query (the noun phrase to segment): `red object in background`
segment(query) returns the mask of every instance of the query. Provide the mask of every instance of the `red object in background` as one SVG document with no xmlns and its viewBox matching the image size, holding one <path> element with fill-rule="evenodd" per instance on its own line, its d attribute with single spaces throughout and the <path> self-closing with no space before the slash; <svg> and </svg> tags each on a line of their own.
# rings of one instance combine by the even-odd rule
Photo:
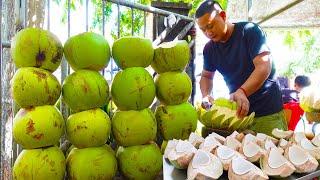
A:
<svg viewBox="0 0 320 180">
<path fill-rule="evenodd" d="M 294 131 L 296 127 L 296 126 L 304 112 L 300 107 L 298 102 L 290 102 L 283 105 L 284 110 L 285 109 L 287 109 L 291 110 L 291 117 L 289 122 L 288 127 L 289 130 L 293 130 Z"/>
</svg>

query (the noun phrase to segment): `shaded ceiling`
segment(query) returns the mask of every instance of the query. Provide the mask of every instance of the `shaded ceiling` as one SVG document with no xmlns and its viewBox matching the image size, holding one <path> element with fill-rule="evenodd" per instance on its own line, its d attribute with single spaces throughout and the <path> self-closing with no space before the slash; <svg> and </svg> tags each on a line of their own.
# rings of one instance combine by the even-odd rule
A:
<svg viewBox="0 0 320 180">
<path fill-rule="evenodd" d="M 249 7 L 248 1 L 250 2 L 250 0 L 234 0 L 229 0 L 228 4 L 227 13 L 231 22 L 243 21 L 247 21 L 251 17 L 253 22 L 259 22 L 269 15 L 275 12 L 281 12 L 280 14 L 279 14 L 260 24 L 263 27 L 277 28 L 308 27 L 320 27 L 320 0 L 251 0 L 252 2 L 250 11 L 248 11 Z M 296 3 L 295 5 L 288 9 L 283 11 L 280 10 L 291 4 Z"/>
</svg>

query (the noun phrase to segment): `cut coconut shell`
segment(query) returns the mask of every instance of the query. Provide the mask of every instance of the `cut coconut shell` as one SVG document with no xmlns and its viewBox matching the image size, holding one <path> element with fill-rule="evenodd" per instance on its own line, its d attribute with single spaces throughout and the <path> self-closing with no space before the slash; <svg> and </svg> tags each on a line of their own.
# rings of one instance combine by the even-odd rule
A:
<svg viewBox="0 0 320 180">
<path fill-rule="evenodd" d="M 250 142 L 243 144 L 242 149 L 241 147 L 239 152 L 244 155 L 244 157 L 251 162 L 255 162 L 259 160 L 260 158 L 265 152 L 260 146 L 255 143 L 251 141 L 252 142 Z"/>
<path fill-rule="evenodd" d="M 209 133 L 209 137 L 213 137 L 217 140 L 222 144 L 223 144 L 226 139 L 226 138 L 214 132 L 213 131 L 210 135 Z"/>
<path fill-rule="evenodd" d="M 206 151 L 200 150 L 198 150 L 195 154 L 190 164 L 189 163 L 187 174 L 188 180 L 195 179 L 217 179 L 221 176 L 223 172 L 223 168 L 222 164 L 219 159 L 219 158 L 212 154 Z"/>
<path fill-rule="evenodd" d="M 298 144 L 299 144 L 299 143 L 301 140 L 306 138 L 306 136 L 304 132 L 295 132 L 290 140 L 295 143 Z"/>
<path fill-rule="evenodd" d="M 315 159 L 320 160 L 320 147 L 318 147 L 312 144 L 312 142 L 306 138 L 305 138 L 301 140 L 299 144 L 300 146 L 312 155 Z"/>
<path fill-rule="evenodd" d="M 272 134 L 275 138 L 282 139 L 280 138 L 287 139 L 291 138 L 294 133 L 292 130 L 285 131 L 277 128 L 276 128 L 272 130 Z"/>
<path fill-rule="evenodd" d="M 223 165 L 223 169 L 227 171 L 229 169 L 229 165 L 230 165 L 232 159 L 239 156 L 239 157 L 243 157 L 244 158 L 240 153 L 226 146 L 222 145 L 218 147 L 215 152 L 215 155 L 219 158 Z"/>
<path fill-rule="evenodd" d="M 169 140 L 165 149 L 164 154 L 164 158 L 168 158 L 169 153 L 173 150 L 174 150 L 176 146 L 179 141 L 180 140 L 172 139 L 174 140 Z"/>
<path fill-rule="evenodd" d="M 225 140 L 224 145 L 236 151 L 239 151 L 240 147 L 241 149 L 242 144 L 236 139 L 233 137 L 229 136 L 226 138 L 226 142 Z"/>
<path fill-rule="evenodd" d="M 194 147 L 199 148 L 200 144 L 204 142 L 204 138 L 201 136 L 193 132 L 190 134 L 188 141 L 194 146 Z"/>
<path fill-rule="evenodd" d="M 320 147 L 320 134 L 319 134 L 313 138 L 312 141 L 312 142 L 315 146 Z"/>
<path fill-rule="evenodd" d="M 268 179 L 268 177 L 263 171 L 253 164 L 245 159 L 240 157 L 237 157 L 232 159 L 230 167 L 228 172 L 228 176 L 229 180 L 249 180 L 247 179 L 256 180 L 264 180 Z"/>
<path fill-rule="evenodd" d="M 295 144 L 292 144 L 294 145 L 288 147 L 285 151 L 284 156 L 295 166 L 297 174 L 298 173 L 309 173 L 315 171 L 319 165 L 317 160 L 313 157 L 305 150 L 299 146 Z"/>
<path fill-rule="evenodd" d="M 178 142 L 173 150 L 170 151 L 168 155 L 168 158 L 172 165 L 178 169 L 186 169 L 188 166 L 194 155 L 197 150 L 190 142 L 186 141 L 178 140 Z"/>
<path fill-rule="evenodd" d="M 202 144 L 200 144 L 199 149 L 201 149 L 209 152 L 214 153 L 214 151 L 217 147 L 221 145 L 221 144 L 217 139 L 212 136 L 208 136 L 208 138 L 207 136 Z"/>
<path fill-rule="evenodd" d="M 260 166 L 263 172 L 267 174 L 269 176 L 280 177 L 282 178 L 290 176 L 296 169 L 295 168 L 282 154 L 278 149 L 279 148 L 271 148 L 260 160 Z"/>
<path fill-rule="evenodd" d="M 284 153 L 284 149 L 281 148 L 276 146 L 273 142 L 274 141 L 272 141 L 268 139 L 269 140 L 266 140 L 263 148 L 267 151 L 268 151 L 273 148 L 277 148 L 280 153 L 283 154 Z"/>
</svg>

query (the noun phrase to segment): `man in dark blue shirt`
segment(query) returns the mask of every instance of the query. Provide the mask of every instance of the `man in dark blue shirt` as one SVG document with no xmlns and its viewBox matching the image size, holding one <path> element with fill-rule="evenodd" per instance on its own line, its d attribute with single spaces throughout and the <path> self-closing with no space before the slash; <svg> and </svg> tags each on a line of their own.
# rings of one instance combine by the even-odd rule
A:
<svg viewBox="0 0 320 180">
<path fill-rule="evenodd" d="M 196 12 L 197 23 L 202 31 L 210 40 L 206 45 L 203 51 L 204 60 L 204 64 L 200 82 L 200 88 L 204 100 L 212 101 L 211 93 L 213 85 L 212 79 L 216 70 L 222 74 L 230 92 L 230 98 L 238 104 L 237 114 L 240 118 L 246 116 L 248 113 L 255 112 L 256 116 L 255 120 L 251 129 L 255 131 L 271 134 L 273 128 L 287 129 L 285 118 L 282 109 L 282 102 L 280 89 L 277 84 L 273 79 L 275 71 L 272 61 L 270 50 L 266 43 L 266 39 L 265 34 L 259 26 L 250 22 L 229 23 L 226 17 L 226 13 L 216 1 L 206 0 L 199 7 Z"/>
</svg>

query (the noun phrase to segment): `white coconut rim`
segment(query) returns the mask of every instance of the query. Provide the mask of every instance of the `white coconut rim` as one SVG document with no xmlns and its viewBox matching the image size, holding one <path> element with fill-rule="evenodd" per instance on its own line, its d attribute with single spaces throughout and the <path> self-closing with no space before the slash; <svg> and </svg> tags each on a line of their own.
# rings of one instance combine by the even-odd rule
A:
<svg viewBox="0 0 320 180">
<path fill-rule="evenodd" d="M 209 153 L 205 151 L 201 150 L 198 150 L 195 154 L 193 158 L 191 164 L 192 162 L 192 167 L 194 168 L 198 168 L 209 165 L 211 161 L 211 158 Z"/>
<path fill-rule="evenodd" d="M 222 144 L 218 141 L 218 140 L 213 137 L 207 137 L 204 142 L 203 145 L 203 147 L 209 147 L 214 146 L 214 148 Z"/>
<path fill-rule="evenodd" d="M 222 145 L 223 146 L 219 146 L 216 151 L 217 151 L 217 156 L 222 159 L 225 160 L 229 159 L 235 155 L 235 151 L 232 149 L 226 146 Z"/>
<path fill-rule="evenodd" d="M 230 135 L 228 137 L 236 138 L 237 136 L 237 135 L 241 134 L 237 131 L 235 131 Z"/>
<path fill-rule="evenodd" d="M 182 43 L 184 43 L 184 41 L 182 40 L 173 40 L 175 41 L 164 42 L 157 46 L 156 48 L 169 48 L 167 49 L 172 48 L 173 48 Z"/>
<path fill-rule="evenodd" d="M 300 166 L 298 165 L 302 165 L 308 161 L 309 157 L 308 158 L 308 153 L 302 149 L 297 146 L 298 145 L 294 145 L 290 147 L 289 146 L 288 153 L 288 157 L 291 162 L 295 165 Z"/>
<path fill-rule="evenodd" d="M 256 138 L 261 141 L 265 141 L 267 139 L 267 135 L 263 133 L 257 133 Z"/>
<path fill-rule="evenodd" d="M 269 151 L 268 163 L 271 168 L 275 169 L 279 168 L 284 165 L 287 161 L 285 158 L 277 148 L 271 148 L 270 153 Z"/>
<path fill-rule="evenodd" d="M 303 132 L 296 132 L 294 135 L 294 139 L 298 144 L 302 139 L 306 138 L 305 133 Z"/>
<path fill-rule="evenodd" d="M 288 141 L 284 139 L 280 139 L 279 144 L 280 147 L 284 147 L 288 145 L 289 142 Z"/>
<path fill-rule="evenodd" d="M 192 144 L 192 142 L 199 141 L 203 142 L 204 140 L 204 138 L 193 132 L 190 134 L 188 141 L 189 140 Z"/>
<path fill-rule="evenodd" d="M 294 132 L 290 130 L 286 131 L 276 128 L 272 130 L 272 135 L 276 136 L 274 137 L 282 138 L 286 138 L 292 136 Z"/>
<path fill-rule="evenodd" d="M 226 138 L 214 132 L 211 133 L 211 135 L 210 133 L 208 137 L 212 137 L 219 141 L 219 142 L 223 142 L 227 139 Z"/>
<path fill-rule="evenodd" d="M 264 149 L 265 148 L 267 150 L 274 148 L 276 148 L 276 146 L 270 139 L 266 140 Z"/>
<path fill-rule="evenodd" d="M 234 157 L 236 158 L 232 159 L 231 167 L 234 173 L 239 175 L 243 175 L 249 172 L 254 169 L 254 165 L 250 162 L 241 157 Z"/>
<path fill-rule="evenodd" d="M 242 145 L 241 144 L 236 138 L 231 137 L 227 137 L 226 142 L 225 140 L 225 145 L 227 145 L 229 147 L 237 147 L 237 148 Z"/>
<path fill-rule="evenodd" d="M 175 149 L 177 153 L 180 153 L 187 152 L 185 153 L 192 152 L 195 148 L 191 143 L 187 141 L 182 141 L 180 139 L 175 148 Z"/>
<path fill-rule="evenodd" d="M 300 143 L 301 147 L 307 150 L 312 150 L 316 149 L 316 145 L 315 147 L 311 142 L 311 141 L 306 138 L 305 138 L 301 140 Z"/>
<path fill-rule="evenodd" d="M 250 157 L 249 158 L 254 156 L 260 152 L 260 147 L 256 144 L 252 142 L 250 142 L 244 145 L 243 146 L 243 152 L 246 157 Z"/>
<path fill-rule="evenodd" d="M 246 134 L 243 140 L 243 143 L 256 142 L 256 140 L 257 140 L 255 136 L 251 134 L 247 134 L 247 136 Z"/>
</svg>

